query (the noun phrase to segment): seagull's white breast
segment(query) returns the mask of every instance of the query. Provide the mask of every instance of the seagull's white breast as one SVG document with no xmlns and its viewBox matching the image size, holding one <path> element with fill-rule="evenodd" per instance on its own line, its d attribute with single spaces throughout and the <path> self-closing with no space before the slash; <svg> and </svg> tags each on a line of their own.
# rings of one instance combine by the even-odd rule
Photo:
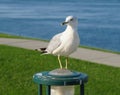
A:
<svg viewBox="0 0 120 95">
<path fill-rule="evenodd" d="M 79 45 L 79 41 L 80 43 L 78 33 L 75 31 L 70 31 L 66 32 L 67 31 L 63 32 L 63 35 L 61 37 L 62 45 L 61 43 L 62 47 L 60 51 L 60 54 L 63 55 L 68 56 L 69 55 L 76 50 Z"/>
</svg>

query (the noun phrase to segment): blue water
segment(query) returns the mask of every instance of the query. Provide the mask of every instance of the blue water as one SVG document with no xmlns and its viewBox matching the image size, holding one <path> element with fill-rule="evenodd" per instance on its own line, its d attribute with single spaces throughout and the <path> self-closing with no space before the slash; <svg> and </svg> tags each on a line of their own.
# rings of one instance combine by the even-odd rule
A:
<svg viewBox="0 0 120 95">
<path fill-rule="evenodd" d="M 71 15 L 77 16 L 79 19 L 79 33 L 81 41 L 81 45 L 89 46 L 94 47 L 111 50 L 120 52 L 120 1 L 118 0 L 0 0 L 0 32 L 2 33 L 6 33 L 24 36 L 36 38 L 46 39 L 48 40 L 54 35 L 57 33 L 62 32 L 65 28 L 65 26 L 61 26 L 60 23 L 63 22 L 66 16 Z"/>
</svg>

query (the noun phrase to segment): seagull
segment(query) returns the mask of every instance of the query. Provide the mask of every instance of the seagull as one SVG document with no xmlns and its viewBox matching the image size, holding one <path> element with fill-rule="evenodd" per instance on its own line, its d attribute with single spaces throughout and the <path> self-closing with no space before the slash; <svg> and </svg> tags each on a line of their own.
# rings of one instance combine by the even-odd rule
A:
<svg viewBox="0 0 120 95">
<path fill-rule="evenodd" d="M 68 63 L 68 59 L 69 55 L 75 51 L 76 51 L 76 50 L 78 47 L 80 43 L 80 41 L 78 33 L 78 19 L 76 17 L 72 16 L 67 16 L 65 20 L 62 24 L 62 25 L 66 25 L 67 26 L 65 30 L 63 32 L 59 33 L 54 36 L 53 37 L 50 41 L 47 47 L 46 48 L 42 48 L 38 49 L 36 49 L 40 51 L 44 54 L 50 54 L 57 55 L 58 57 L 58 61 L 61 69 L 63 68 L 60 58 L 60 56 L 64 56 L 66 57 L 65 61 L 66 65 L 65 64 L 65 69 L 67 69 Z"/>
</svg>

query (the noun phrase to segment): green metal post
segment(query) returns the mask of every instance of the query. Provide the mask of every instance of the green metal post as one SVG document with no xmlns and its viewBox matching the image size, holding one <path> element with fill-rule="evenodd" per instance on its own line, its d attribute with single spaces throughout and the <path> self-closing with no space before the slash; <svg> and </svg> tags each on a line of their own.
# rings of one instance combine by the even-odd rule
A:
<svg viewBox="0 0 120 95">
<path fill-rule="evenodd" d="M 51 93 L 51 86 L 49 85 L 47 85 L 46 90 L 46 95 L 50 95 Z"/>
<path fill-rule="evenodd" d="M 80 95 L 84 95 L 84 84 L 83 82 L 80 86 Z"/>
<path fill-rule="evenodd" d="M 39 84 L 38 87 L 38 95 L 42 95 L 42 84 Z"/>
</svg>

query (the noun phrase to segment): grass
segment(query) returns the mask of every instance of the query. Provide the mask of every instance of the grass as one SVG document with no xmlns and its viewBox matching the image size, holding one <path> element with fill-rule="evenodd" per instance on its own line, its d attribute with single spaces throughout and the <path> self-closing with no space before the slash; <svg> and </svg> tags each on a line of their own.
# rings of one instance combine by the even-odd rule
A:
<svg viewBox="0 0 120 95">
<path fill-rule="evenodd" d="M 39 40 L 48 42 L 48 40 L 46 40 L 35 38 L 26 37 L 13 35 L 9 34 L 0 33 L 0 38 L 14 38 L 19 39 L 17 38 L 22 39 L 26 39 Z"/>
<path fill-rule="evenodd" d="M 0 33 L 0 38 L 25 38 L 25 37 L 13 35 L 8 34 Z"/>
<path fill-rule="evenodd" d="M 110 53 L 120 54 L 120 52 L 116 52 L 116 51 L 109 50 L 98 48 L 86 46 L 80 46 L 80 48 L 86 48 L 87 49 L 100 51 Z"/>
<path fill-rule="evenodd" d="M 59 67 L 59 65 L 56 56 L 48 55 L 41 56 L 40 53 L 32 50 L 30 50 L 19 48 L 2 45 L 0 45 L 0 95 L 37 95 L 38 88 L 37 84 L 34 83 L 32 79 L 32 77 L 35 73 L 43 71 L 47 71 L 55 69 Z M 80 60 L 73 59 L 69 59 L 69 69 L 78 71 L 86 73 L 89 75 L 89 79 L 87 84 L 85 86 L 85 95 L 119 95 L 120 85 L 120 68 L 109 66 L 98 64 Z M 79 95 L 79 89 L 80 88 L 76 87 L 75 95 Z"/>
</svg>

